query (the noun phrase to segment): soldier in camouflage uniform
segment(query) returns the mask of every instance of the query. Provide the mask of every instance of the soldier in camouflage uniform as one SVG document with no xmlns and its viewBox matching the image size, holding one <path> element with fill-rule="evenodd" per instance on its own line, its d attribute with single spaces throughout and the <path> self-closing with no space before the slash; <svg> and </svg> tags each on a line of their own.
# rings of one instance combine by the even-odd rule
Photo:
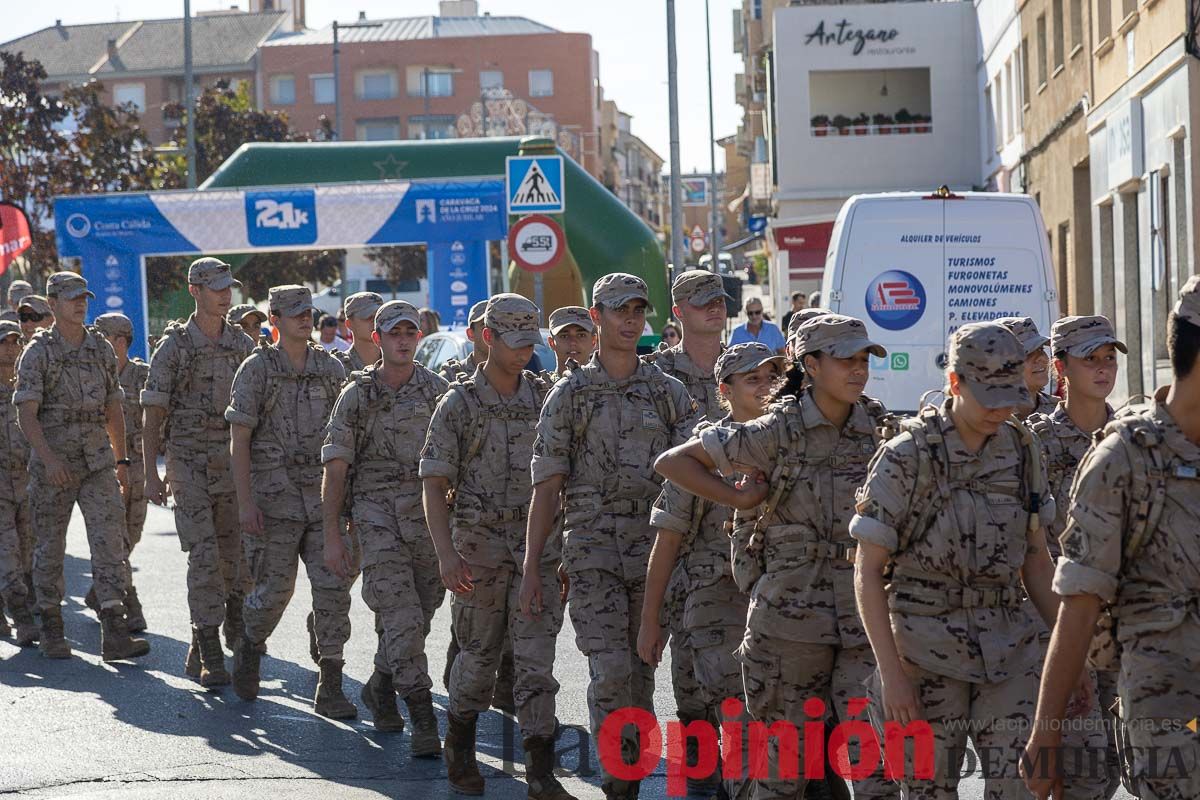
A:
<svg viewBox="0 0 1200 800">
<path fill-rule="evenodd" d="M 581 364 L 589 361 L 596 347 L 595 327 L 587 309 L 579 306 L 564 306 L 551 313 L 548 323 L 550 334 L 548 342 L 556 357 L 556 365 L 553 371 L 546 370 L 546 375 L 553 383 L 564 374 L 569 359 Z"/>
<path fill-rule="evenodd" d="M 787 353 L 789 360 L 799 363 L 800 359 L 794 352 L 793 346 L 797 332 L 803 323 L 811 319 L 830 313 L 828 310 L 819 308 L 805 308 L 793 313 L 789 321 L 788 328 L 786 332 L 787 342 Z"/>
<path fill-rule="evenodd" d="M 855 605 L 851 559 L 855 549 L 848 532 L 856 489 L 862 482 L 887 415 L 880 403 L 864 396 L 870 355 L 884 357 L 887 351 L 868 339 L 865 325 L 858 319 L 830 313 L 801 324 L 792 349 L 802 358 L 809 385 L 797 395 L 783 395 L 767 415 L 745 424 L 711 428 L 659 460 L 658 470 L 688 491 L 746 512 L 758 506 L 763 492 L 770 491 L 766 507 L 734 517 L 733 576 L 740 588 L 750 594 L 749 612 L 737 657 L 741 661 L 748 713 L 767 725 L 786 720 L 799 728 L 811 717 L 802 707 L 808 698 L 832 699 L 831 718 L 845 720 L 857 714 L 851 701 L 861 695 L 862 683 L 876 666 Z M 786 777 L 797 765 L 781 763 L 777 739 L 771 741 L 766 756 L 773 776 L 756 781 L 755 798 L 796 798 L 804 796 L 807 780 Z M 878 774 L 855 783 L 855 797 L 895 797 L 897 791 Z M 739 472 L 769 476 L 766 484 L 739 491 L 712 471 L 728 478 Z"/>
<path fill-rule="evenodd" d="M 699 419 L 697 406 L 680 382 L 638 359 L 636 349 L 649 307 L 646 283 L 636 276 L 615 272 L 598 279 L 593 288 L 591 316 L 599 331 L 599 348 L 592 360 L 558 381 L 542 409 L 531 469 L 534 486 L 520 599 L 524 613 L 541 613 L 549 601 L 544 598 L 542 568 L 545 545 L 555 528 L 555 520 L 565 503 L 563 562 L 569 577 L 570 612 L 579 649 L 588 657 L 590 672 L 588 695 L 592 731 L 595 736 L 608 713 L 630 706 L 653 710 L 654 671 L 636 655 L 636 641 L 652 537 L 648 516 L 661 480 L 653 469 L 654 459 L 667 448 L 686 440 Z M 602 785 L 608 798 L 636 798 L 638 785 L 604 773 Z M 637 737 L 627 731 L 621 742 L 627 759 L 637 752 Z"/>
<path fill-rule="evenodd" d="M 1072 688 L 1081 672 L 1103 604 L 1111 604 L 1119 650 L 1118 707 L 1126 789 L 1143 800 L 1192 800 L 1200 796 L 1200 743 L 1193 728 L 1200 697 L 1196 676 L 1200 652 L 1200 629 L 1196 609 L 1200 586 L 1200 427 L 1195 411 L 1200 402 L 1200 277 L 1193 276 L 1185 285 L 1168 321 L 1168 350 L 1175 382 L 1147 410 L 1120 416 L 1106 427 L 1080 466 L 1071 493 L 1053 588 L 1064 600 L 1051 641 L 1039 695 L 1037 719 L 1026 752 L 1029 787 L 1040 800 L 1061 780 L 1054 755 L 1061 742 L 1060 727 Z"/>
<path fill-rule="evenodd" d="M 373 292 L 358 292 L 346 298 L 343 306 L 346 322 L 353 336 L 353 347 L 346 351 L 335 351 L 334 355 L 341 361 L 348 377 L 354 372 L 363 370 L 367 366 L 376 363 L 380 357 L 380 348 L 373 340 L 375 314 L 384 302 L 382 296 Z"/>
<path fill-rule="evenodd" d="M 643 660 L 656 667 L 664 647 L 660 613 L 676 561 L 684 567 L 689 588 L 683 610 L 681 637 L 692 654 L 695 670 L 707 707 L 718 711 L 723 722 L 741 720 L 741 713 L 729 718 L 721 712 L 721 703 L 730 697 L 745 702 L 740 665 L 733 654 L 743 637 L 749 597 L 740 591 L 732 578 L 728 527 L 732 525 L 733 509 L 696 496 L 667 480 L 651 514 L 651 523 L 658 531 L 648 570 L 646 594 L 639 631 L 638 650 Z M 715 424 L 723 426 L 746 423 L 766 413 L 771 394 L 783 370 L 784 359 L 760 343 L 737 344 L 722 353 L 713 370 L 728 414 Z M 741 775 L 725 781 L 725 795 L 732 800 L 746 796 L 748 781 Z M 704 431 L 708 423 L 701 423 L 697 430 Z"/>
<path fill-rule="evenodd" d="M 148 654 L 149 643 L 129 637 L 125 617 L 127 547 L 122 495 L 129 487 L 121 388 L 118 381 L 115 352 L 99 332 L 83 325 L 91 296 L 84 278 L 72 272 L 57 272 L 49 277 L 47 289 L 56 319 L 53 329 L 37 333 L 21 355 L 13 401 L 19 410 L 19 424 L 33 451 L 29 469 L 33 518 L 37 520 L 33 575 L 41 621 L 40 646 L 44 656 L 67 659 L 72 654 L 64 636 L 61 608 L 64 590 L 64 560 L 67 529 L 74 504 L 78 502 L 85 519 L 101 625 L 101 656 L 106 662 Z"/>
<path fill-rule="evenodd" d="M 354 576 L 354 558 L 340 538 L 340 521 L 348 484 L 347 473 L 352 471 L 354 536 L 362 550 L 363 598 L 377 617 L 383 644 L 376 656 L 375 671 L 361 693 L 378 730 L 402 730 L 403 720 L 396 708 L 396 693 L 405 698 L 413 728 L 413 756 L 436 757 L 441 751 L 424 646 L 433 616 L 445 597 L 436 556 L 425 522 L 418 471 L 419 453 L 413 443 L 424 439 L 437 402 L 447 389 L 446 381 L 412 360 L 420 336 L 418 309 L 404 301 L 389 301 L 376 312 L 374 339 L 381 349 L 381 361 L 356 374 L 340 393 L 331 417 L 322 450 L 325 472 L 323 498 L 326 562 L 339 576 Z"/>
<path fill-rule="evenodd" d="M 983 767 L 985 800 L 1024 797 L 1018 770 L 1021 749 L 1031 717 L 1040 656 L 1038 612 L 1046 624 L 1052 624 L 1059 604 L 1049 585 L 1053 569 L 1045 543 L 1045 527 L 1055 519 L 1055 505 L 1043 473 L 1040 446 L 1029 431 L 1010 419 L 1015 408 L 1033 405 L 1024 377 L 1025 349 L 1012 333 L 997 323 L 972 323 L 957 329 L 949 342 L 948 396 L 941 408 L 927 406 L 876 453 L 858 497 L 850 534 L 859 541 L 855 568 L 859 609 L 879 666 L 868 684 L 876 726 L 885 718 L 906 726 L 915 720 L 927 720 L 933 733 L 934 774 L 927 778 L 905 767 L 904 797 L 943 800 L 957 797 L 961 763 L 969 736 L 977 752 L 989 753 Z"/>
<path fill-rule="evenodd" d="M 143 632 L 147 626 L 142 607 L 133 583 L 129 559 L 134 548 L 141 540 L 147 512 L 147 502 L 144 492 L 145 473 L 142 446 L 143 411 L 140 399 L 149 371 L 149 364 L 138 358 L 129 358 L 128 351 L 133 339 L 132 320 L 117 311 L 98 315 L 94 323 L 113 348 L 116 355 L 119 381 L 124 394 L 123 404 L 126 440 L 126 454 L 130 461 L 129 468 L 130 486 L 124 497 L 128 556 L 125 563 L 127 588 L 125 599 L 128 627 L 131 632 Z M 87 595 L 89 607 L 97 610 L 94 586 Z"/>
<path fill-rule="evenodd" d="M 439 369 L 439 373 L 448 383 L 472 376 L 477 368 L 485 361 L 488 355 L 488 345 L 482 338 L 483 318 L 488 300 L 482 300 L 472 306 L 468 315 L 468 326 L 466 333 L 467 339 L 473 343 L 473 349 L 467 358 L 461 360 L 452 358 L 445 362 Z"/>
<path fill-rule="evenodd" d="M 0 635 L 8 636 L 10 632 L 2 608 L 6 605 L 15 625 L 17 645 L 24 647 L 33 644 L 38 639 L 38 630 L 33 616 L 34 594 L 30 591 L 33 543 L 29 502 L 27 491 L 29 447 L 17 424 L 17 409 L 12 402 L 16 363 L 22 348 L 20 324 L 3 319 L 0 323 L 0 465 L 0 602 Z"/>
<path fill-rule="evenodd" d="M 31 294 L 24 297 L 20 302 L 18 309 L 18 317 L 24 339 L 27 342 L 32 339 L 34 333 L 38 330 L 51 327 L 54 322 L 54 316 L 46 297 Z"/>
<path fill-rule="evenodd" d="M 0 320 L 19 322 L 19 306 L 24 298 L 33 293 L 33 286 L 24 280 L 15 280 L 10 284 L 7 294 L 7 307 L 0 315 Z"/>
<path fill-rule="evenodd" d="M 231 324 L 238 325 L 256 344 L 262 336 L 262 324 L 267 321 L 267 316 L 252 304 L 240 304 L 230 308 L 226 316 L 227 321 Z"/>
<path fill-rule="evenodd" d="M 1048 384 L 1050 359 L 1045 347 L 1051 341 L 1039 332 L 1033 319 L 1029 317 L 1007 317 L 995 320 L 1014 334 L 1022 346 L 1026 354 L 1024 373 L 1025 384 L 1034 400 L 1033 405 L 1018 409 L 1017 417 L 1024 422 L 1032 413 L 1051 414 L 1060 400 L 1044 391 Z"/>
<path fill-rule="evenodd" d="M 321 449 L 325 426 L 346 375 L 340 361 L 311 341 L 313 308 L 310 290 L 302 285 L 272 286 L 268 299 L 272 325 L 281 333 L 277 344 L 260 344 L 242 364 L 235 376 L 225 417 L 231 425 L 232 464 L 238 496 L 239 520 L 244 533 L 253 586 L 244 603 L 244 636 L 235 651 L 233 683 L 239 698 L 254 701 L 259 691 L 259 665 L 267 640 L 279 622 L 294 591 L 298 561 L 303 560 L 310 580 L 320 674 L 313 707 L 318 714 L 335 719 L 353 719 L 358 711 L 342 692 L 343 647 L 350 634 L 350 589 L 355 575 L 339 576 L 325 566 L 321 500 Z"/>
<path fill-rule="evenodd" d="M 1026 419 L 1026 425 L 1038 435 L 1045 455 L 1050 491 L 1057 500 L 1057 517 L 1049 528 L 1047 540 L 1052 560 L 1057 561 L 1061 553 L 1059 538 L 1065 530 L 1069 494 L 1077 469 L 1092 442 L 1092 436 L 1112 420 L 1115 411 L 1105 402 L 1115 385 L 1118 352 L 1127 353 L 1126 345 L 1116 337 L 1110 322 L 1103 316 L 1069 316 L 1054 322 L 1050 347 L 1067 385 L 1066 398 L 1049 415 L 1035 413 Z M 1120 773 L 1115 738 L 1108 736 L 1108 728 L 1116 721 L 1106 712 L 1116 701 L 1117 674 L 1114 668 L 1095 669 L 1096 699 L 1083 723 L 1069 726 L 1064 734 L 1065 753 L 1074 763 L 1064 765 L 1066 800 L 1107 800 L 1118 790 Z M 1049 645 L 1050 631 L 1042 633 L 1043 648 Z"/>
<path fill-rule="evenodd" d="M 188 288 L 196 307 L 186 322 L 169 324 L 153 352 L 141 400 L 144 412 L 145 497 L 154 504 L 166 505 L 166 493 L 156 465 L 166 424 L 166 474 L 174 501 L 174 518 L 181 548 L 187 555 L 187 598 L 193 634 L 184 672 L 207 688 L 230 683 L 218 631 L 224 623 L 225 643 L 231 649 L 242 636 L 241 608 L 249 580 L 238 521 L 235 490 L 230 466 L 229 427 L 223 416 L 236 370 L 255 344 L 239 327 L 226 322 L 233 288 L 242 285 L 233 278 L 229 264 L 209 257 L 194 260 L 188 270 Z"/>
<path fill-rule="evenodd" d="M 559 685 L 553 676 L 555 642 L 563 620 L 556 577 L 560 554 L 560 542 L 551 542 L 542 555 L 544 610 L 536 617 L 518 613 L 518 594 L 525 549 L 525 521 L 532 491 L 526 466 L 531 460 L 536 423 L 548 388 L 540 378 L 523 370 L 540 338 L 538 307 L 518 294 L 500 294 L 487 303 L 482 334 L 489 348 L 488 360 L 469 379 L 452 385 L 434 413 L 420 463 L 428 528 L 437 551 L 442 582 L 453 593 L 452 614 L 464 645 L 454 664 L 449 689 L 449 724 L 444 753 L 451 788 L 463 794 L 483 795 L 484 782 L 475 759 L 476 720 L 491 704 L 504 639 L 510 638 L 515 659 L 515 695 L 527 766 L 530 800 L 573 800 L 554 777 L 555 700 Z M 453 491 L 454 507 L 448 512 L 444 499 Z"/>
</svg>

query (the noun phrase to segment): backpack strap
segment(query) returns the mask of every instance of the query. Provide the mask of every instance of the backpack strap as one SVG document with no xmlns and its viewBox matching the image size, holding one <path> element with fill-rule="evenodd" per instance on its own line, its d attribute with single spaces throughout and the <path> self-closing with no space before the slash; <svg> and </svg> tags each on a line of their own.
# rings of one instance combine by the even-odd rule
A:
<svg viewBox="0 0 1200 800">
<path fill-rule="evenodd" d="M 1165 505 L 1167 476 L 1167 459 L 1163 449 L 1164 437 L 1157 424 L 1148 415 L 1130 415 L 1106 427 L 1105 431 L 1115 428 L 1137 455 L 1131 459 L 1131 494 L 1135 503 L 1131 529 L 1123 550 L 1123 560 L 1130 561 L 1135 558 L 1147 539 L 1156 529 Z"/>
<path fill-rule="evenodd" d="M 916 417 L 902 420 L 899 424 L 899 429 L 910 434 L 915 442 L 918 457 L 917 474 L 910 508 L 919 509 L 919 513 L 908 515 L 906 524 L 898 531 L 898 551 L 907 550 L 917 536 L 924 533 L 937 513 L 950 496 L 950 489 L 947 476 L 949 455 L 945 452 L 944 439 L 937 421 L 937 410 L 935 406 L 928 405 L 921 408 Z"/>
<path fill-rule="evenodd" d="M 465 466 L 480 452 L 485 436 L 487 425 L 487 419 L 483 411 L 482 406 L 476 394 L 476 386 L 474 380 L 469 378 L 463 381 L 451 384 L 448 391 L 457 394 L 467 404 L 470 427 L 467 446 L 462 452 L 460 460 L 460 466 Z"/>
<path fill-rule="evenodd" d="M 1044 481 L 1040 445 L 1036 436 L 1031 430 L 1014 417 L 1004 423 L 1017 435 L 1022 461 L 1022 474 L 1028 520 L 1028 530 L 1034 533 L 1040 526 L 1040 511 L 1042 504 L 1041 487 Z"/>
<path fill-rule="evenodd" d="M 752 527 L 744 549 L 752 556 L 759 554 L 765 543 L 765 532 L 772 522 L 780 501 L 790 495 L 804 470 L 806 463 L 802 457 L 779 458 L 767 483 L 774 487 Z M 800 418 L 800 407 L 796 397 L 788 396 L 781 402 L 773 405 L 771 410 L 783 419 L 785 434 L 792 453 L 803 453 L 806 447 L 803 422 Z"/>
</svg>

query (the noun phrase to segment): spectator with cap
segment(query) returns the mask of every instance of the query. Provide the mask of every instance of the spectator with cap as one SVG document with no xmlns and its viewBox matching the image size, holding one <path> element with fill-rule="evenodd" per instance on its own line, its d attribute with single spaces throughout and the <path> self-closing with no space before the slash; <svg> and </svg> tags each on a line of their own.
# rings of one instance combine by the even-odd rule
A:
<svg viewBox="0 0 1200 800">
<path fill-rule="evenodd" d="M 786 342 L 783 335 L 778 326 L 764 318 L 764 308 L 761 299 L 753 297 L 746 301 L 744 308 L 748 321 L 736 327 L 730 337 L 729 345 L 747 342 L 759 342 L 768 346 L 773 352 L 784 354 L 786 347 Z"/>
<path fill-rule="evenodd" d="M 232 307 L 227 314 L 227 322 L 240 326 L 251 339 L 257 343 L 262 335 L 262 326 L 267 320 L 267 316 L 253 304 L 241 304 Z"/>
<path fill-rule="evenodd" d="M 808 308 L 808 297 L 803 291 L 796 291 L 791 294 L 791 307 L 788 312 L 784 315 L 780 324 L 781 329 L 785 331 L 789 331 L 791 319 L 796 312 L 801 311 Z"/>
<path fill-rule="evenodd" d="M 578 306 L 564 306 L 552 312 L 549 319 L 549 345 L 555 353 L 557 361 L 555 371 L 549 375 L 555 380 L 562 376 L 569 360 L 582 365 L 590 360 L 596 347 L 595 326 L 586 308 Z"/>
<path fill-rule="evenodd" d="M 1033 405 L 1019 408 L 1016 415 L 1023 421 L 1035 413 L 1050 414 L 1058 404 L 1058 398 L 1048 394 L 1044 390 L 1049 381 L 1049 356 L 1045 347 L 1051 342 L 1049 338 L 1041 334 L 1032 318 L 1028 317 L 1008 317 L 995 320 L 1014 334 L 1026 352 L 1024 374 L 1026 385 L 1033 399 Z"/>
<path fill-rule="evenodd" d="M 339 323 L 335 315 L 325 314 L 320 317 L 318 329 L 318 337 L 317 344 L 328 352 L 345 352 L 351 348 L 351 343 L 342 338 L 338 335 Z"/>
<path fill-rule="evenodd" d="M 49 328 L 53 325 L 55 321 L 53 312 L 46 298 L 35 294 L 31 294 L 24 297 L 19 303 L 17 311 L 19 321 L 24 339 L 28 342 L 37 330 Z"/>
</svg>

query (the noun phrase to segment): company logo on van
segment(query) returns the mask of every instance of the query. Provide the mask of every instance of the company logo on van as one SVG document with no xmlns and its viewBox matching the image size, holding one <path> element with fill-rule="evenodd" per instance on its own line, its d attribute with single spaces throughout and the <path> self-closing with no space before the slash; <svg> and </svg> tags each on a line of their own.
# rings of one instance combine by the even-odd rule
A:
<svg viewBox="0 0 1200 800">
<path fill-rule="evenodd" d="M 865 306 L 870 319 L 881 327 L 888 330 L 903 330 L 915 325 L 922 317 L 926 304 L 926 296 L 924 288 L 915 276 L 907 272 L 899 270 L 891 270 L 881 274 L 869 283 L 866 291 Z"/>
</svg>

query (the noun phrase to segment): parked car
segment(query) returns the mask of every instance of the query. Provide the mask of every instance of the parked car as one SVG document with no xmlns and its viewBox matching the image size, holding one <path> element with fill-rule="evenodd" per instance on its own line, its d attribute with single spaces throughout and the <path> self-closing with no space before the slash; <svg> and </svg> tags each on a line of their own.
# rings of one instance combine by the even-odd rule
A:
<svg viewBox="0 0 1200 800">
<path fill-rule="evenodd" d="M 442 330 L 424 337 L 418 345 L 414 358 L 425 367 L 435 372 L 451 358 L 464 359 L 473 351 L 473 345 L 467 338 L 465 329 L 454 329 Z M 535 368 L 553 371 L 556 366 L 556 355 L 546 342 L 550 333 L 548 329 L 541 329 L 542 343 L 535 346 L 534 357 L 539 363 Z"/>
<path fill-rule="evenodd" d="M 727 275 L 733 275 L 735 271 L 734 260 L 732 254 L 723 252 L 719 254 L 718 263 L 718 274 Z M 700 256 L 698 264 L 701 269 L 710 269 L 710 265 L 712 261 L 711 253 L 707 253 Z"/>
</svg>

